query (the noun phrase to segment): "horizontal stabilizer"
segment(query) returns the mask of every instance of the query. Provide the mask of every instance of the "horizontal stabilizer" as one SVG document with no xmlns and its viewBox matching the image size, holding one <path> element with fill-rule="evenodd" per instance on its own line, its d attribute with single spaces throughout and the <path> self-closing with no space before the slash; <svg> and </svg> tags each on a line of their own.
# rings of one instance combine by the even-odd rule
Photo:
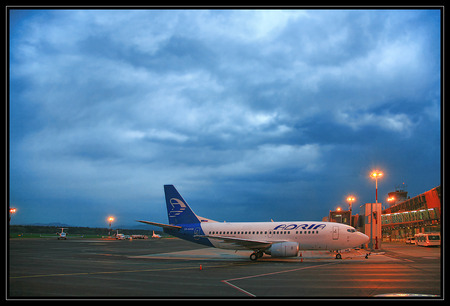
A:
<svg viewBox="0 0 450 306">
<path fill-rule="evenodd" d="M 156 226 L 171 229 L 179 229 L 183 228 L 181 226 L 171 225 L 159 223 L 147 221 L 139 220 L 135 220 L 138 222 L 139 222 Z"/>
</svg>

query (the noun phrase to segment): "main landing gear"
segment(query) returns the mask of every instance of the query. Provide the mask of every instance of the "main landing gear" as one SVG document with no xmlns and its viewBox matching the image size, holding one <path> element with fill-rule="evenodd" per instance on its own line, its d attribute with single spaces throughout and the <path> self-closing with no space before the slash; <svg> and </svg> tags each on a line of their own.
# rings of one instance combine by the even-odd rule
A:
<svg viewBox="0 0 450 306">
<path fill-rule="evenodd" d="M 335 252 L 336 253 L 335 258 L 336 259 L 342 259 L 342 254 L 341 256 L 340 250 L 330 250 L 330 254 L 331 253 Z"/>
<path fill-rule="evenodd" d="M 257 261 L 257 259 L 262 257 L 263 256 L 263 252 L 261 251 L 257 251 L 253 253 L 250 256 L 250 260 L 253 261 Z"/>
</svg>

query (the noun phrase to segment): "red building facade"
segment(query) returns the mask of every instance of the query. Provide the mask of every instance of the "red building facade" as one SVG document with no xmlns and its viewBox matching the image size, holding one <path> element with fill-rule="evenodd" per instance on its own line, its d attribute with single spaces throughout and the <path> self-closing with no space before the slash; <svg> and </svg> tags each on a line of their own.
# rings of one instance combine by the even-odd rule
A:
<svg viewBox="0 0 450 306">
<path fill-rule="evenodd" d="M 424 193 L 396 204 L 382 211 L 381 221 L 382 225 L 382 232 L 383 240 L 392 241 L 401 241 L 418 233 L 423 233 L 440 232 L 441 216 L 441 186 L 438 186 Z"/>
</svg>

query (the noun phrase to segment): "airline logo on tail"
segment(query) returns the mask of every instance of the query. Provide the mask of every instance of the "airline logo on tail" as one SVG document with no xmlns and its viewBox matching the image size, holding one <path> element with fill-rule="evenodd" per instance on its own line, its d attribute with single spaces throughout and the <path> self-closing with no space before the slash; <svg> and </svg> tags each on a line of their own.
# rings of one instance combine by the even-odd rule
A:
<svg viewBox="0 0 450 306">
<path fill-rule="evenodd" d="M 169 217 L 175 217 L 179 215 L 186 209 L 186 205 L 179 199 L 175 198 L 171 198 L 170 200 L 170 204 L 172 205 L 171 211 L 169 213 Z"/>
</svg>

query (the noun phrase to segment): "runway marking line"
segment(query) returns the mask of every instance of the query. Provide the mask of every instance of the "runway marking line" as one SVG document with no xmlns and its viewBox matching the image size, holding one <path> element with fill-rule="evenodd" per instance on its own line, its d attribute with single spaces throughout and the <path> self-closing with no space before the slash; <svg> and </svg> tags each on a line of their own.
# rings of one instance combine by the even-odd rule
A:
<svg viewBox="0 0 450 306">
<path fill-rule="evenodd" d="M 44 277 L 67 276 L 89 275 L 104 274 L 114 274 L 125 273 L 146 272 L 165 271 L 180 270 L 184 270 L 191 269 L 198 270 L 200 266 L 196 265 L 195 266 L 183 267 L 173 268 L 151 269 L 135 270 L 113 271 L 88 272 L 68 273 L 47 274 L 35 275 L 15 276 L 11 276 L 8 278 L 12 279 L 35 278 Z M 220 267 L 229 266 L 230 264 L 225 265 L 207 266 L 204 268 L 215 268 Z"/>
<path fill-rule="evenodd" d="M 252 297 L 256 297 L 257 296 L 229 282 L 233 281 L 247 279 L 261 277 L 278 274 L 287 273 L 295 271 L 303 270 L 308 269 L 325 266 L 340 263 L 338 262 L 333 262 L 331 263 L 323 264 L 305 267 L 281 271 L 274 272 L 255 275 L 247 276 L 236 278 L 224 280 L 220 281 L 234 288 L 243 293 Z"/>
</svg>

